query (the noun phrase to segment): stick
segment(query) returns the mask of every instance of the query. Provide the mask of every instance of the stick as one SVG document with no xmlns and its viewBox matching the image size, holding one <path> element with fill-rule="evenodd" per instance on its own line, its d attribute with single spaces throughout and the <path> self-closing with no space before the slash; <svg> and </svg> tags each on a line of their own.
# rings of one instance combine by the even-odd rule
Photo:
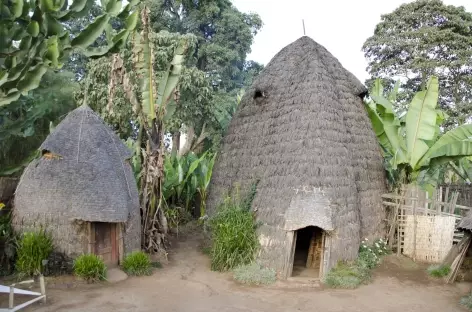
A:
<svg viewBox="0 0 472 312">
<path fill-rule="evenodd" d="M 14 307 L 14 287 L 12 286 L 10 286 L 9 303 L 9 309 L 13 309 Z"/>
<path fill-rule="evenodd" d="M 43 300 L 42 300 L 45 305 L 46 301 L 46 293 L 44 277 L 43 275 L 40 275 L 39 279 L 40 285 L 41 294 L 45 296 L 44 297 Z"/>
<path fill-rule="evenodd" d="M 417 221 L 416 208 L 416 204 L 417 204 L 415 200 L 413 202 L 413 212 L 414 222 L 414 226 L 413 231 L 414 229 L 413 236 L 413 241 L 414 245 L 413 246 L 413 261 L 417 262 L 416 261 L 416 247 L 417 241 L 416 243 L 417 229 Z"/>
<path fill-rule="evenodd" d="M 302 20 L 303 28 L 303 33 L 305 37 L 306 35 L 305 28 L 305 24 L 303 18 Z"/>
</svg>

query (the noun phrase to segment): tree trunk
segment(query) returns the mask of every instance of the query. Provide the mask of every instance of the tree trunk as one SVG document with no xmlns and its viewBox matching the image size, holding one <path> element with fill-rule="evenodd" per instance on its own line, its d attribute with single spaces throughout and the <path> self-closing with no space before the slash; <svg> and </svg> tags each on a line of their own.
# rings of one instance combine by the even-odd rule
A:
<svg viewBox="0 0 472 312">
<path fill-rule="evenodd" d="M 181 132 L 179 131 L 177 131 L 172 134 L 172 155 L 177 155 L 180 149 L 180 140 Z"/>
</svg>

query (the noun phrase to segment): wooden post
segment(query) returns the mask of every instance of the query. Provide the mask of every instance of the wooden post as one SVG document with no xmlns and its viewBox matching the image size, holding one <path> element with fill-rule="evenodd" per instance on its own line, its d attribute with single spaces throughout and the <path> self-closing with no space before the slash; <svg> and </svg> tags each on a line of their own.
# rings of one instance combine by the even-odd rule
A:
<svg viewBox="0 0 472 312">
<path fill-rule="evenodd" d="M 9 303 L 9 309 L 13 309 L 14 307 L 14 287 L 12 286 L 10 286 Z"/>
<path fill-rule="evenodd" d="M 413 210 L 414 226 L 413 231 L 414 229 L 413 236 L 413 261 L 416 261 L 416 249 L 417 241 L 416 243 L 417 229 L 417 223 L 416 206 L 416 200 L 413 200 Z"/>
<path fill-rule="evenodd" d="M 44 296 L 42 300 L 45 305 L 46 301 L 46 295 L 45 282 L 43 274 L 42 276 L 41 274 L 39 278 L 40 286 L 40 290 L 42 295 Z"/>
<path fill-rule="evenodd" d="M 443 201 L 447 203 L 449 203 L 449 187 L 446 187 L 446 192 L 444 198 L 444 200 Z M 445 213 L 446 212 L 449 210 L 445 209 Z"/>
<path fill-rule="evenodd" d="M 450 208 L 449 212 L 452 214 L 454 214 L 457 200 L 459 195 L 460 194 L 456 191 L 453 195 L 451 200 L 449 210 Z"/>
</svg>

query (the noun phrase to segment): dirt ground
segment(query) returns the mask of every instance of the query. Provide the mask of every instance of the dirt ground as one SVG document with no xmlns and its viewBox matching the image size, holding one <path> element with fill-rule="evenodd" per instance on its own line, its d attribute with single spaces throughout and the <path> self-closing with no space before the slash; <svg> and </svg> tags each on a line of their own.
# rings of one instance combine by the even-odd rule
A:
<svg viewBox="0 0 472 312">
<path fill-rule="evenodd" d="M 428 278 L 421 267 L 404 258 L 388 257 L 376 272 L 373 283 L 354 290 L 336 290 L 316 288 L 296 288 L 275 286 L 267 287 L 249 287 L 236 284 L 229 275 L 209 271 L 209 258 L 202 253 L 198 239 L 194 237 L 182 238 L 173 243 L 173 251 L 169 256 L 170 262 L 149 277 L 129 278 L 125 281 L 110 285 L 78 285 L 65 282 L 61 285 L 52 283 L 48 290 L 48 305 L 37 305 L 24 311 L 51 312 L 61 311 L 76 312 L 138 312 L 156 311 L 171 312 L 175 311 L 208 312 L 270 311 L 275 312 L 289 311 L 332 312 L 344 311 L 357 312 L 418 312 L 423 311 L 436 312 L 453 312 L 466 311 L 457 303 L 465 291 L 463 287 L 443 285 Z"/>
</svg>

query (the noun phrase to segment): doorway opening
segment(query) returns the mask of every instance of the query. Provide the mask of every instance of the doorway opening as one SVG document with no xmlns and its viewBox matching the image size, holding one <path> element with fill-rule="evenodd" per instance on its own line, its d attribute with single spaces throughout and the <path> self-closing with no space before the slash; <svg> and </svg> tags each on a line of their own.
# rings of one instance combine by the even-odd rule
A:
<svg viewBox="0 0 472 312">
<path fill-rule="evenodd" d="M 296 277 L 319 278 L 322 266 L 323 258 L 324 240 L 323 229 L 316 227 L 310 226 L 305 228 L 295 231 L 295 237 L 296 237 L 294 254 L 293 259 L 293 265 L 292 276 Z"/>
</svg>

